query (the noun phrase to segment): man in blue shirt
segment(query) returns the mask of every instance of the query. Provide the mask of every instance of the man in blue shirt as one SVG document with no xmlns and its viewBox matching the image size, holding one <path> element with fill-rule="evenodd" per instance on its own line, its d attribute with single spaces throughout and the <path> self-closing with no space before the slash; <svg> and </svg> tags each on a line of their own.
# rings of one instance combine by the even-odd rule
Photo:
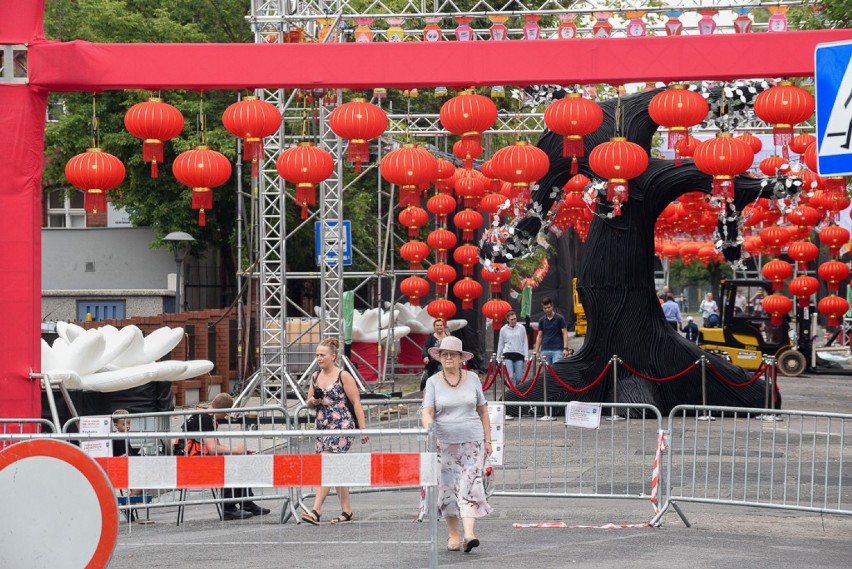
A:
<svg viewBox="0 0 852 569">
<path fill-rule="evenodd" d="M 552 300 L 546 296 L 541 304 L 545 317 L 540 320 L 535 345 L 535 353 L 551 364 L 558 360 L 568 356 L 568 336 L 567 323 L 561 315 L 555 312 Z"/>
<path fill-rule="evenodd" d="M 675 331 L 678 331 L 681 323 L 682 323 L 682 318 L 679 307 L 671 295 L 666 297 L 665 301 L 662 305 L 663 314 L 667 322 L 673 327 Z"/>
<path fill-rule="evenodd" d="M 687 340 L 696 344 L 698 339 L 699 334 L 699 330 L 698 326 L 694 322 L 693 316 L 687 316 L 687 324 L 682 328 Z"/>
</svg>

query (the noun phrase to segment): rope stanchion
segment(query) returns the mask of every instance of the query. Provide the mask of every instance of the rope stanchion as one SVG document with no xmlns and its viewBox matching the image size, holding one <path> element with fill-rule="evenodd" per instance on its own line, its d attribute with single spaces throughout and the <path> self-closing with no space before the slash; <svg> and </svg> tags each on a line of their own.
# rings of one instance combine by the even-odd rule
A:
<svg viewBox="0 0 852 569">
<path fill-rule="evenodd" d="M 508 376 L 505 378 L 506 384 L 516 395 L 522 398 L 526 397 L 533 389 L 542 373 L 543 367 L 539 367 L 529 387 L 526 391 L 522 392 L 518 389 Z"/>
<path fill-rule="evenodd" d="M 715 377 L 730 387 L 741 388 L 749 386 L 758 380 L 764 372 L 766 368 L 766 364 L 762 365 L 751 379 L 743 383 L 738 383 L 732 382 L 720 374 L 711 363 L 708 364 L 708 368 Z"/>
<path fill-rule="evenodd" d="M 492 387 L 497 377 L 500 373 L 500 368 L 505 365 L 498 362 L 495 366 L 495 361 L 492 359 L 489 363 L 487 370 L 483 379 L 483 383 L 482 387 L 483 391 L 486 391 Z M 492 369 L 495 372 L 492 376 Z"/>
<path fill-rule="evenodd" d="M 654 378 L 641 373 L 622 361 L 621 360 L 621 365 L 629 372 L 642 379 L 654 382 L 661 382 L 659 383 L 670 381 L 681 377 L 696 368 L 699 364 L 699 362 L 694 363 L 680 372 L 676 374 L 661 378 Z"/>
<path fill-rule="evenodd" d="M 547 364 L 547 370 L 562 387 L 573 393 L 578 394 L 583 393 L 591 389 L 604 378 L 613 365 L 609 361 L 606 366 L 595 380 L 590 384 L 585 387 L 577 389 L 565 383 L 555 372 L 550 364 Z"/>
</svg>

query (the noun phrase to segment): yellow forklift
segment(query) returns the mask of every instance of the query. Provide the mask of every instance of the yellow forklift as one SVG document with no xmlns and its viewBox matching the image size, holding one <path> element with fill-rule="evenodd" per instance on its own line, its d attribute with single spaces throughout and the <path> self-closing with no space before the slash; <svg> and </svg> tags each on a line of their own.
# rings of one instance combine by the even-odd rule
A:
<svg viewBox="0 0 852 569">
<path fill-rule="evenodd" d="M 577 279 L 576 277 L 572 279 L 573 297 L 573 304 L 575 319 L 575 336 L 584 336 L 586 333 L 587 325 L 587 321 L 584 309 L 579 299 L 579 296 L 577 292 Z"/>
<path fill-rule="evenodd" d="M 761 300 L 772 293 L 770 283 L 760 280 L 732 280 L 722 282 L 720 305 L 720 321 L 717 327 L 700 327 L 698 340 L 699 348 L 729 358 L 732 363 L 748 370 L 758 370 L 762 364 L 765 356 L 775 356 L 780 373 L 795 378 L 807 369 L 807 358 L 791 340 L 789 319 L 786 315 L 780 325 L 771 325 L 770 316 L 762 310 Z M 809 335 L 807 331 L 799 330 L 799 334 Z M 807 321 L 807 315 L 800 315 Z"/>
</svg>

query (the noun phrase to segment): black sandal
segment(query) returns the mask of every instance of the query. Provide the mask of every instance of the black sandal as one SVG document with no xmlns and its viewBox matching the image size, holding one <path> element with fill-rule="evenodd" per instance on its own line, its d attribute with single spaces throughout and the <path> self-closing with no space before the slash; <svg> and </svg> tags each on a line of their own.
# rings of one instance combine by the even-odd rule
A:
<svg viewBox="0 0 852 569">
<path fill-rule="evenodd" d="M 331 520 L 330 523 L 332 524 L 336 524 L 350 522 L 352 521 L 354 515 L 352 512 L 346 513 L 348 512 L 342 512 L 338 517 Z"/>
<path fill-rule="evenodd" d="M 304 521 L 312 525 L 320 525 L 320 514 L 316 510 L 312 510 L 309 512 L 304 512 L 301 516 L 302 521 Z"/>
<path fill-rule="evenodd" d="M 464 553 L 470 553 L 472 550 L 480 545 L 480 541 L 476 538 L 472 538 L 471 540 L 465 540 L 464 549 Z"/>
</svg>

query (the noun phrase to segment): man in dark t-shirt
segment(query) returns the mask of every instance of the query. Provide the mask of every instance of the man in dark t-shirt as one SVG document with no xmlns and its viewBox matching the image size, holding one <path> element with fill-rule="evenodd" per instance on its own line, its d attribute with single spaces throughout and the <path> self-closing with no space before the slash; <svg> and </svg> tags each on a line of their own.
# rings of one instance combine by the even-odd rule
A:
<svg viewBox="0 0 852 569">
<path fill-rule="evenodd" d="M 224 504 L 222 516 L 223 520 L 247 519 L 255 515 L 267 515 L 270 511 L 245 498 L 253 496 L 251 489 L 237 488 L 224 488 L 223 497 L 229 501 Z M 216 437 L 208 437 L 200 440 L 188 438 L 185 453 L 189 455 L 198 455 L 247 454 L 244 445 L 237 445 L 233 446 L 223 445 Z M 214 432 L 217 428 L 218 422 L 225 418 L 227 412 L 207 413 L 193 415 L 188 418 L 184 426 L 185 432 Z M 219 393 L 210 404 L 210 410 L 229 409 L 233 406 L 233 399 L 228 393 Z"/>
<path fill-rule="evenodd" d="M 535 346 L 535 353 L 551 364 L 560 359 L 567 357 L 569 349 L 567 323 L 561 315 L 555 312 L 552 300 L 546 297 L 542 301 L 541 305 L 545 315 L 540 321 Z"/>
</svg>

